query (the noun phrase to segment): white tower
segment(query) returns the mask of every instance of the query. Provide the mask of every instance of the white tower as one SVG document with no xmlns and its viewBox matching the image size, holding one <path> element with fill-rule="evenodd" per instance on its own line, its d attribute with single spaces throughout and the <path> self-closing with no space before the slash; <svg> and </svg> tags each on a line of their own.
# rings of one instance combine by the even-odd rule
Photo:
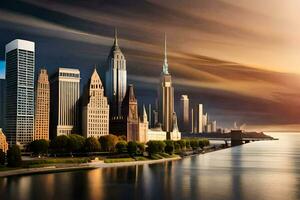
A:
<svg viewBox="0 0 300 200">
<path fill-rule="evenodd" d="M 9 144 L 16 144 L 25 145 L 29 143 L 33 140 L 34 132 L 34 82 L 35 60 L 35 43 L 30 41 L 16 39 L 6 45 L 5 51 L 6 59 L 6 65 L 7 97 L 7 111 L 6 115 L 7 123 L 7 128 L 6 133 Z"/>
</svg>

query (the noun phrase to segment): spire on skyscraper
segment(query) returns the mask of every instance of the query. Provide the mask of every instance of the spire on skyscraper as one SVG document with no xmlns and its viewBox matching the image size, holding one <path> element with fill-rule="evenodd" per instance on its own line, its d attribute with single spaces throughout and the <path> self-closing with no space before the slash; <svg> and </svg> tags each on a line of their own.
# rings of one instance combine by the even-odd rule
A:
<svg viewBox="0 0 300 200">
<path fill-rule="evenodd" d="M 164 57 L 163 70 L 163 74 L 169 74 L 168 69 L 167 54 L 167 37 L 165 32 L 165 36 L 164 49 Z"/>
<path fill-rule="evenodd" d="M 117 28 L 115 28 L 114 35 L 114 46 L 118 46 L 118 41 L 117 32 Z"/>
</svg>

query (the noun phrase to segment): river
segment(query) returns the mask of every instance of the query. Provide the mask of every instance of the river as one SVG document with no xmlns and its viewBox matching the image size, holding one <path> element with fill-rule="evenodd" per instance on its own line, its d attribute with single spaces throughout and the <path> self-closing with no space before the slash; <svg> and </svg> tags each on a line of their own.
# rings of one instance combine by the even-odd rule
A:
<svg viewBox="0 0 300 200">
<path fill-rule="evenodd" d="M 267 133 L 280 139 L 276 141 L 267 141 L 253 142 L 245 145 L 187 158 L 181 160 L 157 164 L 125 167 L 88 170 L 47 174 L 39 174 L 27 176 L 21 176 L 5 178 L 0 179 L 0 199 L 15 200 L 15 199 L 26 200 L 58 200 L 89 199 L 93 200 L 100 199 L 166 199 L 237 200 L 300 200 L 300 133 Z"/>
</svg>

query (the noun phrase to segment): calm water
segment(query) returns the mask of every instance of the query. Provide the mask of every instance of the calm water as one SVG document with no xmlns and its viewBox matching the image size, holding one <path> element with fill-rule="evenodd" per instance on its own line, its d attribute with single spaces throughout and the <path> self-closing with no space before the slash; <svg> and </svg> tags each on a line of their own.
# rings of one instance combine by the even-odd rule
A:
<svg viewBox="0 0 300 200">
<path fill-rule="evenodd" d="M 272 141 L 256 142 L 241 146 L 181 160 L 161 164 L 105 169 L 99 169 L 87 171 L 67 172 L 62 173 L 38 175 L 14 177 L 0 179 L 0 199 L 7 199 L 11 200 L 16 199 L 40 199 L 44 200 L 51 199 L 94 199 L 198 199 L 217 200 L 234 199 L 239 200 L 243 199 L 254 200 L 293 200 L 300 199 L 300 133 L 268 133 L 280 139 L 279 141 Z"/>
</svg>

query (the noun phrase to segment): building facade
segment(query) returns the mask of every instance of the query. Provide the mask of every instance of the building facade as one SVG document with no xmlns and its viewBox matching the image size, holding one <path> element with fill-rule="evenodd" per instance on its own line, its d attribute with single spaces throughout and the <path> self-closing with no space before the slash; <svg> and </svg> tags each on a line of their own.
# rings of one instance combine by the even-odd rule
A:
<svg viewBox="0 0 300 200">
<path fill-rule="evenodd" d="M 0 129 L 0 150 L 1 150 L 6 153 L 8 149 L 8 145 L 5 134 L 4 133 L 1 127 Z"/>
<path fill-rule="evenodd" d="M 79 129 L 79 109 L 80 87 L 80 71 L 77 69 L 59 68 L 57 72 L 51 77 L 50 94 L 50 106 L 51 112 L 50 117 L 51 115 L 50 122 L 50 134 L 51 134 L 50 138 L 61 135 L 66 135 L 78 133 Z"/>
<path fill-rule="evenodd" d="M 9 144 L 17 144 L 22 146 L 29 144 L 33 140 L 34 134 L 34 82 L 35 60 L 35 43 L 30 41 L 16 39 L 6 45 L 5 51 L 6 53 L 6 87 L 7 97 L 6 101 L 7 105 L 6 120 L 6 131 L 7 137 Z"/>
<path fill-rule="evenodd" d="M 195 130 L 194 133 L 202 133 L 203 131 L 203 105 L 201 104 L 197 104 L 199 105 L 196 105 L 194 111 L 195 111 L 194 118 L 195 123 L 194 121 Z"/>
<path fill-rule="evenodd" d="M 180 130 L 183 132 L 190 132 L 190 125 L 189 120 L 190 116 L 189 105 L 189 99 L 187 95 L 181 95 L 180 102 Z"/>
<path fill-rule="evenodd" d="M 49 140 L 49 133 L 50 113 L 50 87 L 48 74 L 46 69 L 41 69 L 39 75 L 36 88 L 36 102 L 35 107 L 36 105 L 35 112 L 35 129 L 34 138 L 35 140 L 42 139 Z"/>
<path fill-rule="evenodd" d="M 94 71 L 85 89 L 83 98 L 82 107 L 82 126 L 83 136 L 88 137 L 92 137 L 99 138 L 102 136 L 109 134 L 109 106 L 108 102 L 107 97 L 104 96 L 104 90 L 102 82 L 100 77 L 96 69 Z"/>
<path fill-rule="evenodd" d="M 115 37 L 114 42 L 107 60 L 108 68 L 106 72 L 106 76 L 105 81 L 106 79 L 105 89 L 106 95 L 109 99 L 110 109 L 110 116 L 113 117 L 120 117 L 122 116 L 121 109 L 123 99 L 126 93 L 127 85 L 127 78 L 126 61 L 125 57 L 120 48 L 118 44 L 118 41 L 117 32 L 115 29 Z"/>
<path fill-rule="evenodd" d="M 4 69 L 3 69 L 2 73 L 3 73 L 2 77 L 0 73 L 0 128 L 6 129 L 6 82 Z M 5 66 L 5 62 L 1 61 L 0 62 L 0 68 L 2 67 L 4 68 Z M 1 74 L 1 69 L 0 72 Z"/>
<path fill-rule="evenodd" d="M 158 91 L 158 96 L 159 102 L 158 100 L 159 108 L 159 121 L 162 125 L 162 129 L 168 133 L 172 132 L 173 127 L 173 123 L 174 103 L 174 89 L 172 85 L 172 78 L 168 71 L 167 53 L 166 44 L 166 35 L 165 38 L 165 44 L 164 57 L 163 70 L 161 74 L 160 83 L 160 85 Z"/>
<path fill-rule="evenodd" d="M 110 128 L 110 132 L 117 135 L 125 135 L 127 139 L 127 141 L 132 141 L 143 142 L 147 140 L 148 124 L 147 115 L 144 108 L 143 116 L 139 117 L 138 108 L 138 103 L 134 93 L 134 90 L 133 85 L 129 85 L 126 94 L 122 103 L 122 116 L 120 117 L 116 116 L 116 117 L 111 118 Z"/>
</svg>

